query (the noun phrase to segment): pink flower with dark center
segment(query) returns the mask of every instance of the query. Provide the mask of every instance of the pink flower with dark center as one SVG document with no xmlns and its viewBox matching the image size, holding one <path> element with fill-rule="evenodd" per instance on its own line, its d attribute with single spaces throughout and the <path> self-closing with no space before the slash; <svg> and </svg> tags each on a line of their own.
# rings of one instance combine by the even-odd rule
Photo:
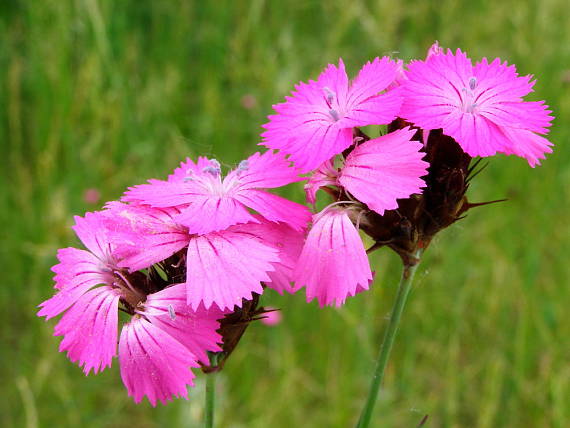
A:
<svg viewBox="0 0 570 428">
<path fill-rule="evenodd" d="M 303 172 L 308 172 L 347 148 L 353 143 L 353 127 L 375 124 L 387 124 L 397 116 L 402 102 L 399 91 L 394 90 L 381 94 L 395 79 L 398 71 L 396 63 L 387 56 L 365 64 L 354 81 L 349 84 L 343 61 L 339 60 L 338 67 L 331 64 L 324 70 L 316 81 L 302 82 L 297 85 L 291 96 L 286 97 L 286 102 L 272 106 L 277 114 L 268 116 L 269 122 L 262 126 L 267 130 L 262 134 L 263 140 L 262 144 L 273 149 L 278 149 L 287 154 L 297 167 Z"/>
<path fill-rule="evenodd" d="M 489 63 L 485 57 L 474 66 L 464 53 L 458 49 L 455 54 L 449 49 L 445 55 L 436 51 L 425 61 L 412 61 L 408 67 L 407 79 L 402 86 L 404 98 L 401 115 L 405 119 L 426 130 L 443 128 L 443 133 L 455 139 L 469 156 L 491 156 L 497 153 L 512 154 L 525 158 L 533 168 L 546 153 L 550 153 L 552 144 L 539 134 L 546 134 L 553 118 L 543 101 L 534 102 L 524 101 L 523 97 L 532 91 L 535 81 L 531 81 L 532 76 L 519 76 L 514 66 L 509 66 L 498 58 Z"/>
<path fill-rule="evenodd" d="M 90 251 L 68 248 L 57 253 L 60 263 L 54 267 L 57 293 L 50 299 L 40 304 L 41 309 L 38 314 L 48 319 L 65 312 L 53 331 L 56 336 L 63 336 L 59 351 L 66 351 L 70 360 L 79 364 L 87 375 L 91 370 L 95 373 L 111 366 L 112 359 L 117 353 L 118 306 L 135 316 L 122 330 L 119 347 L 119 356 L 122 377 L 130 395 L 138 402 L 146 395 L 153 406 L 158 401 L 164 402 L 177 395 L 187 396 L 186 386 L 192 384 L 193 375 L 189 368 L 197 367 L 199 361 L 208 364 L 206 351 L 219 352 L 221 337 L 216 331 L 219 327 L 218 319 L 224 315 L 221 311 L 214 310 L 208 311 L 201 307 L 194 311 L 186 306 L 186 292 L 184 284 L 172 286 L 160 292 L 148 295 L 129 281 L 127 273 L 118 266 L 118 258 L 114 251 L 116 246 L 105 226 L 106 219 L 103 213 L 88 213 L 84 218 L 76 217 L 75 232 Z"/>
<path fill-rule="evenodd" d="M 237 224 L 257 221 L 248 208 L 257 212 L 269 221 L 286 223 L 298 230 L 303 229 L 311 217 L 306 207 L 265 191 L 264 189 L 279 187 L 302 180 L 295 169 L 281 155 L 268 151 L 262 155 L 256 153 L 240 163 L 238 167 L 222 179 L 220 164 L 214 160 L 208 160 L 209 164 L 201 169 L 192 167 L 187 169 L 185 177 L 180 181 L 181 170 L 179 169 L 166 181 L 153 180 L 147 184 L 136 186 L 127 191 L 122 200 L 141 203 L 160 208 L 169 208 L 176 207 L 181 213 L 175 217 L 176 221 L 188 228 L 189 233 L 200 234 L 224 230 L 233 225 Z"/>
<path fill-rule="evenodd" d="M 397 209 L 398 205 L 397 199 L 406 198 L 415 193 L 420 193 L 425 183 L 420 177 L 426 175 L 429 164 L 421 159 L 426 154 L 419 151 L 422 147 L 421 143 L 411 140 L 416 132 L 408 127 L 365 142 L 356 147 L 347 157 L 337 182 L 358 200 L 364 203 L 371 209 L 383 215 L 385 210 Z"/>
<path fill-rule="evenodd" d="M 341 306 L 348 296 L 353 296 L 358 292 L 368 289 L 373 277 L 365 249 L 358 232 L 344 209 L 336 207 L 331 207 L 314 216 L 313 225 L 308 235 L 297 265 L 293 274 L 296 288 L 306 287 L 307 301 L 311 301 L 315 296 L 321 306 L 332 305 Z"/>
</svg>

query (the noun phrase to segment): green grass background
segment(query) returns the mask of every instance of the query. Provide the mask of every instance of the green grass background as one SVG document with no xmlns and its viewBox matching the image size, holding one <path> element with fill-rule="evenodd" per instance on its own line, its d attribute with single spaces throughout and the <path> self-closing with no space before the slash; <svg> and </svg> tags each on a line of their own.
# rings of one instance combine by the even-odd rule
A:
<svg viewBox="0 0 570 428">
<path fill-rule="evenodd" d="M 535 170 L 518 158 L 496 157 L 474 183 L 469 195 L 474 202 L 509 197 L 509 202 L 472 211 L 467 219 L 438 235 L 420 268 L 375 414 L 374 427 L 415 427 L 426 413 L 429 427 L 567 427 L 570 423 L 570 289 L 569 285 L 570 131 L 570 9 L 566 0 L 520 1 L 273 1 L 29 0 L 0 2 L 0 279 L 0 426 L 5 427 L 192 427 L 201 425 L 204 383 L 201 375 L 188 401 L 178 400 L 166 406 L 136 405 L 127 397 L 116 365 L 99 375 L 86 377 L 57 350 L 59 339 L 52 337 L 53 321 L 46 323 L 35 316 L 37 304 L 52 294 L 51 271 L 57 248 L 78 244 L 70 229 L 72 216 L 99 208 L 103 201 L 118 198 L 126 186 L 167 175 L 185 156 L 214 155 L 229 167 L 255 150 L 264 118 L 297 81 L 316 77 L 324 66 L 342 56 L 352 74 L 368 59 L 392 53 L 406 59 L 421 57 L 436 38 L 444 46 L 464 49 L 474 58 L 499 56 L 538 78 L 534 99 L 546 99 L 557 117 L 550 135 L 556 150 Z M 352 427 L 364 402 L 373 365 L 399 275 L 399 259 L 385 249 L 372 258 L 377 274 L 373 290 L 352 299 L 341 309 L 319 309 L 315 303 L 307 305 L 302 295 L 283 297 L 267 292 L 263 303 L 283 308 L 283 322 L 275 327 L 253 324 L 219 379 L 217 421 L 220 427 Z M 100 190 L 102 202 L 91 206 L 82 197 L 88 187 Z M 253 108 L 244 108 L 242 98 L 247 95 L 257 100 Z M 301 202 L 302 193 L 298 187 L 289 194 Z"/>
</svg>

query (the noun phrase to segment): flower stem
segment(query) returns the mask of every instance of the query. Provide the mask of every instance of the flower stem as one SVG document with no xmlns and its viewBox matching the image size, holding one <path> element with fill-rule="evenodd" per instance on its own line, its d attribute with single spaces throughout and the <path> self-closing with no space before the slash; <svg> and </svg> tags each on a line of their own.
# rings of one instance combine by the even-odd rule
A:
<svg viewBox="0 0 570 428">
<path fill-rule="evenodd" d="M 204 424 L 205 428 L 213 428 L 214 418 L 215 389 L 215 371 L 210 373 L 206 374 L 205 409 L 205 413 Z"/>
<path fill-rule="evenodd" d="M 388 326 L 384 336 L 369 392 L 367 400 L 358 422 L 357 428 L 368 428 L 374 408 L 383 379 L 385 370 L 390 356 L 391 349 L 395 339 L 403 310 L 412 285 L 414 275 L 420 261 L 420 257 L 423 250 L 421 249 L 415 253 L 413 262 L 404 265 L 395 302 L 391 314 Z"/>
</svg>

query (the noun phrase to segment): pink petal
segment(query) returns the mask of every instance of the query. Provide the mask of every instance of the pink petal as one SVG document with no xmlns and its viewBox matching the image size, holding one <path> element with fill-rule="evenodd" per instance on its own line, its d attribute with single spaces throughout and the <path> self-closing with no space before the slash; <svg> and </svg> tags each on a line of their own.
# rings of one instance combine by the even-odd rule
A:
<svg viewBox="0 0 570 428">
<path fill-rule="evenodd" d="M 73 227 L 73 229 L 84 245 L 98 258 L 103 262 L 112 263 L 112 259 L 111 255 L 112 251 L 112 246 L 108 238 L 106 230 L 101 212 L 86 213 L 84 218 L 77 216 L 74 217 L 76 223 Z"/>
<path fill-rule="evenodd" d="M 194 174 L 201 174 L 204 168 L 215 165 L 206 157 L 198 156 L 198 160 L 195 164 L 191 158 L 187 157 L 185 161 L 181 162 L 179 167 L 174 170 L 172 174 L 168 176 L 168 182 L 183 182 L 189 175 Z"/>
<path fill-rule="evenodd" d="M 339 183 L 349 191 L 354 197 L 368 205 L 371 209 L 382 215 L 385 210 L 396 209 L 398 206 L 397 199 L 409 197 L 412 193 L 421 193 L 421 188 L 426 184 L 420 177 L 427 174 L 428 163 L 421 160 L 425 154 L 420 152 L 423 144 L 411 140 L 416 132 L 408 127 L 368 141 L 361 144 L 349 154 L 340 173 Z"/>
<path fill-rule="evenodd" d="M 310 211 L 304 206 L 281 197 L 261 190 L 252 190 L 243 190 L 234 196 L 235 199 L 250 208 L 256 211 L 266 219 L 273 222 L 281 222 L 286 223 L 297 230 L 301 230 L 305 228 L 311 217 Z"/>
<path fill-rule="evenodd" d="M 292 282 L 293 278 L 292 276 L 293 270 L 296 265 L 304 243 L 305 230 L 296 230 L 285 224 L 269 222 L 258 216 L 260 223 L 235 226 L 233 230 L 240 231 L 254 235 L 263 240 L 264 244 L 268 245 L 275 249 L 278 253 L 279 261 L 273 264 L 275 270 L 268 273 L 270 280 L 264 283 L 282 295 L 284 291 L 291 293 L 295 292 Z"/>
<path fill-rule="evenodd" d="M 347 101 L 347 111 L 359 110 L 364 103 L 371 98 L 376 97 L 378 93 L 386 89 L 396 78 L 398 74 L 398 66 L 396 62 L 388 57 L 384 57 L 381 59 L 377 57 L 372 62 L 368 62 L 363 66 L 358 75 L 351 84 Z M 396 117 L 401 101 L 400 99 L 396 110 L 391 111 L 389 116 Z"/>
<path fill-rule="evenodd" d="M 138 404 L 145 395 L 154 407 L 159 400 L 163 405 L 174 397 L 188 397 L 187 385 L 193 386 L 193 380 L 195 376 L 190 369 L 199 367 L 195 356 L 183 345 L 166 333 L 143 318 L 135 318 L 124 326 L 119 340 L 119 359 L 121 370 L 121 376 L 130 396 Z"/>
<path fill-rule="evenodd" d="M 206 193 L 203 187 L 192 181 L 175 181 L 169 182 L 157 180 L 149 180 L 150 184 L 143 184 L 132 187 L 127 190 L 121 199 L 124 201 L 141 203 L 160 208 L 181 207 L 187 206 L 195 196 L 202 196 Z"/>
<path fill-rule="evenodd" d="M 339 122 L 339 126 L 346 127 L 353 127 L 364 126 L 372 124 L 387 124 L 396 118 L 402 104 L 402 98 L 401 93 L 397 87 L 388 92 L 377 96 L 371 97 L 355 106 L 347 112 L 345 118 Z"/>
<path fill-rule="evenodd" d="M 323 88 L 325 87 L 335 94 L 337 106 L 346 104 L 349 93 L 348 86 L 348 78 L 343 60 L 339 59 L 338 67 L 330 63 L 321 74 L 318 79 L 317 83 L 319 87 Z"/>
<path fill-rule="evenodd" d="M 68 358 L 73 362 L 77 362 L 82 367 L 85 374 L 89 374 L 91 368 L 96 373 L 111 366 L 112 359 L 116 354 L 119 293 L 110 287 L 105 286 L 93 289 L 82 295 L 64 315 L 54 329 L 54 336 L 64 336 L 59 348 L 60 352 L 67 351 Z"/>
<path fill-rule="evenodd" d="M 188 232 L 192 234 L 205 234 L 211 232 L 224 230 L 233 225 L 253 221 L 257 221 L 255 219 L 242 204 L 238 195 L 228 196 L 206 195 L 193 198 L 192 204 L 183 210 L 180 215 L 176 216 L 176 221 L 188 228 Z"/>
<path fill-rule="evenodd" d="M 116 245 L 115 254 L 122 259 L 118 266 L 129 268 L 130 272 L 146 268 L 167 258 L 187 246 L 190 236 L 187 229 L 176 223 L 174 219 L 179 213 L 178 209 L 156 208 L 140 205 L 130 205 L 117 202 L 107 204 L 105 212 L 108 227 Z"/>
<path fill-rule="evenodd" d="M 224 180 L 224 184 L 234 180 L 239 182 L 238 189 L 269 188 L 277 188 L 295 182 L 304 180 L 296 169 L 291 166 L 290 162 L 286 160 L 283 154 L 268 151 L 263 154 L 255 153 L 247 159 L 241 162 L 239 167 L 228 174 Z"/>
<path fill-rule="evenodd" d="M 222 232 L 213 232 L 209 234 L 192 238 L 188 247 L 187 266 L 187 303 L 196 310 L 202 302 L 208 310 L 213 302 L 221 309 L 231 309 L 235 306 L 241 307 L 243 298 L 252 299 L 252 292 L 261 294 L 263 289 L 260 283 L 270 281 L 268 272 L 275 270 L 272 264 L 279 261 L 277 251 L 257 237 L 253 235 L 230 229 Z"/>
<path fill-rule="evenodd" d="M 357 231 L 344 210 L 332 208 L 314 216 L 314 224 L 308 235 L 297 266 L 293 275 L 295 279 L 296 288 L 306 286 L 307 302 L 316 297 L 321 306 L 335 304 L 339 306 L 343 304 L 347 296 L 354 296 L 359 288 L 368 289 L 372 276 L 367 256 L 363 244 Z"/>
<path fill-rule="evenodd" d="M 545 153 L 551 153 L 553 144 L 547 139 L 527 130 L 519 130 L 511 128 L 501 128 L 502 131 L 512 143 L 509 149 L 505 150 L 504 153 L 509 154 L 514 154 L 527 160 L 530 166 L 534 168 L 536 165 L 540 165 L 540 159 L 545 159 Z"/>
<path fill-rule="evenodd" d="M 77 302 L 78 299 L 92 288 L 98 285 L 105 284 L 111 285 L 113 282 L 113 278 L 112 274 L 101 267 L 101 262 L 93 255 L 86 251 L 73 248 L 59 249 L 58 256 L 60 263 L 51 269 L 58 273 L 55 277 L 56 283 L 56 287 L 60 291 L 49 299 L 43 302 L 39 305 L 42 309 L 38 312 L 37 316 L 45 316 L 46 320 L 58 315 Z"/>
<path fill-rule="evenodd" d="M 202 305 L 195 312 L 187 306 L 186 284 L 176 284 L 156 293 L 149 295 L 144 305 L 144 309 L 141 313 L 154 325 L 171 336 L 183 345 L 203 364 L 208 365 L 209 361 L 207 352 L 221 352 L 222 348 L 218 345 L 222 342 L 222 337 L 217 331 L 220 327 L 219 319 L 223 318 L 225 313 L 212 306 L 208 311 Z"/>
<path fill-rule="evenodd" d="M 317 191 L 322 187 L 329 186 L 335 186 L 337 182 L 338 169 L 334 167 L 334 159 L 330 159 L 325 162 L 310 176 L 308 181 L 304 188 L 307 201 L 312 204 L 315 204 Z"/>
</svg>

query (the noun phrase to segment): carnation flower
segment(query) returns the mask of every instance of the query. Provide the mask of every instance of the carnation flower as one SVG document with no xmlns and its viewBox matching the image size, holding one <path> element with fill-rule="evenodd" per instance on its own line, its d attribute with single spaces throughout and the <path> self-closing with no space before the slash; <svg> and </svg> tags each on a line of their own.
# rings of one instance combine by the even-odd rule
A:
<svg viewBox="0 0 570 428">
<path fill-rule="evenodd" d="M 146 284 L 147 278 L 142 274 L 130 276 L 118 266 L 118 258 L 114 251 L 116 246 L 105 226 L 106 219 L 103 213 L 88 213 L 84 218 L 76 217 L 75 232 L 90 251 L 68 248 L 57 253 L 60 263 L 54 267 L 57 293 L 51 298 L 41 304 L 38 315 L 48 319 L 65 312 L 53 331 L 56 336 L 63 336 L 59 351 L 66 351 L 70 360 L 79 364 L 87 375 L 91 370 L 95 373 L 111 366 L 112 358 L 117 355 L 118 308 L 134 316 L 123 328 L 119 342 L 119 359 L 121 367 L 121 375 L 129 393 L 138 402 L 146 395 L 153 406 L 158 401 L 164 403 L 174 396 L 187 396 L 187 385 L 192 385 L 193 374 L 189 369 L 208 362 L 206 351 L 219 352 L 221 337 L 216 331 L 223 313 L 217 310 L 206 311 L 203 307 L 192 310 L 186 306 L 186 292 L 184 284 L 175 285 L 158 292 L 148 294 Z"/>
<path fill-rule="evenodd" d="M 341 306 L 348 296 L 354 296 L 357 292 L 368 289 L 373 278 L 364 246 L 358 232 L 344 209 L 336 207 L 331 207 L 314 216 L 313 225 L 308 235 L 293 276 L 295 281 L 296 288 L 306 287 L 307 301 L 310 301 L 316 297 L 321 306 L 332 305 Z"/>
<path fill-rule="evenodd" d="M 396 117 L 402 102 L 398 90 L 392 90 L 379 95 L 396 79 L 398 71 L 396 63 L 387 56 L 367 63 L 363 66 L 355 80 L 349 84 L 343 61 L 339 60 L 338 67 L 331 64 L 324 70 L 316 81 L 311 80 L 307 83 L 300 82 L 284 103 L 272 106 L 278 114 L 268 116 L 269 122 L 262 126 L 267 130 L 262 135 L 263 140 L 262 144 L 273 149 L 278 149 L 287 154 L 297 167 L 303 172 L 313 170 L 325 161 L 340 153 L 353 143 L 353 127 L 375 124 L 387 124 Z"/>
<path fill-rule="evenodd" d="M 197 165 L 188 160 L 170 176 L 168 181 L 150 180 L 148 184 L 139 185 L 129 189 L 122 200 L 140 203 L 159 208 L 176 208 L 181 212 L 175 216 L 176 222 L 187 227 L 191 234 L 203 234 L 223 230 L 235 224 L 260 221 L 247 209 L 252 209 L 269 221 L 286 223 L 298 230 L 303 229 L 311 217 L 308 208 L 263 190 L 278 187 L 302 180 L 282 155 L 269 151 L 263 154 L 256 153 L 240 163 L 238 167 L 222 179 L 220 164 L 215 160 L 202 158 Z"/>
<path fill-rule="evenodd" d="M 536 166 L 546 153 L 550 153 L 552 144 L 539 134 L 546 134 L 553 118 L 543 101 L 523 101 L 523 97 L 532 91 L 535 81 L 531 81 L 532 76 L 519 76 L 514 66 L 509 66 L 498 58 L 489 63 L 485 57 L 474 66 L 464 52 L 458 49 L 455 54 L 450 49 L 444 54 L 435 48 L 425 61 L 413 61 L 408 65 L 409 70 L 402 85 L 404 100 L 400 116 L 426 130 L 443 128 L 444 134 L 453 137 L 469 156 L 490 156 L 497 153 L 512 154 L 525 158 L 532 167 Z"/>
</svg>

